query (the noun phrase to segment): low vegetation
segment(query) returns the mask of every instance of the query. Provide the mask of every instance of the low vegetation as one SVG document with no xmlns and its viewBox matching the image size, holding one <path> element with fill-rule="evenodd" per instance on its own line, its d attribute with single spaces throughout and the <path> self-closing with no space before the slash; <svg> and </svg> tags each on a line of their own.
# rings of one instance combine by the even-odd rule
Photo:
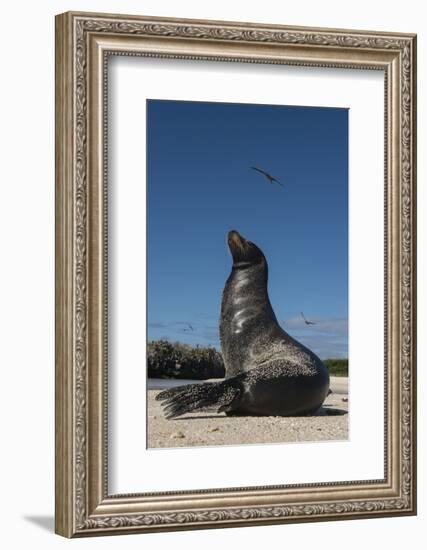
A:
<svg viewBox="0 0 427 550">
<path fill-rule="evenodd" d="M 180 343 L 174 343 L 164 340 L 148 342 L 147 359 L 148 377 L 153 378 L 167 378 L 184 379 L 205 380 L 211 378 L 223 378 L 225 375 L 224 363 L 221 354 L 215 348 L 211 347 L 192 346 Z M 348 376 L 348 359 L 328 359 L 323 361 L 327 367 L 331 376 Z"/>
<path fill-rule="evenodd" d="M 193 347 L 189 345 L 180 343 L 173 343 L 163 340 L 149 342 L 147 353 L 148 377 L 153 378 L 167 378 L 188 379 L 205 380 L 211 378 L 222 378 L 226 375 L 223 360 L 221 355 L 214 347 Z"/>
<path fill-rule="evenodd" d="M 327 367 L 331 376 L 343 376 L 348 377 L 348 359 L 328 359 L 323 361 L 323 362 Z"/>
</svg>

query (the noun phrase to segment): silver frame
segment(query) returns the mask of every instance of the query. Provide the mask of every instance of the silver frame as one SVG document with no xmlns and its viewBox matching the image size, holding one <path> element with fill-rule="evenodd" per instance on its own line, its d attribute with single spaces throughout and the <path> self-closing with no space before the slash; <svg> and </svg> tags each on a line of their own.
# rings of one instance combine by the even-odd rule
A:
<svg viewBox="0 0 427 550">
<path fill-rule="evenodd" d="M 66 537 L 156 531 L 416 514 L 416 370 L 416 260 L 415 132 L 416 110 L 416 36 L 410 34 L 304 28 L 225 22 L 201 21 L 69 12 L 56 17 L 56 515 L 56 532 Z M 308 484 L 109 496 L 107 487 L 106 302 L 106 125 L 107 109 L 106 60 L 109 55 L 128 55 L 253 63 L 292 64 L 306 66 L 382 70 L 385 75 L 385 168 L 386 208 L 385 315 L 386 337 L 385 392 L 385 479 L 356 482 Z"/>
</svg>

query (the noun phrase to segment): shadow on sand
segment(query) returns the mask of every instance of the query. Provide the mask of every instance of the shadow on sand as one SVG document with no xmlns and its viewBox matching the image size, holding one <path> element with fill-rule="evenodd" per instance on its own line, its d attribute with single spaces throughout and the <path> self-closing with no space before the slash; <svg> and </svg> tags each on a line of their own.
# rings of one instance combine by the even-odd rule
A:
<svg viewBox="0 0 427 550">
<path fill-rule="evenodd" d="M 185 415 L 180 417 L 169 419 L 175 421 L 200 420 L 209 420 L 207 419 L 215 420 L 219 418 L 225 418 L 229 419 L 236 418 L 241 418 L 245 416 L 248 418 L 267 418 L 266 416 L 246 415 L 235 415 L 228 416 L 224 414 L 218 414 L 204 415 L 198 414 L 197 416 L 189 415 Z M 341 416 L 349 414 L 347 410 L 331 407 L 326 405 L 321 407 L 316 413 L 311 415 L 307 415 L 307 417 Z"/>
</svg>

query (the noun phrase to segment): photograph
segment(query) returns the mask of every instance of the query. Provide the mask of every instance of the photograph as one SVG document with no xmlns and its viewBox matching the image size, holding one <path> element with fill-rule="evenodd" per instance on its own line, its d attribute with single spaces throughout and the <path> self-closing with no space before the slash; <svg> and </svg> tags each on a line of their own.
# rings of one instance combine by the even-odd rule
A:
<svg viewBox="0 0 427 550">
<path fill-rule="evenodd" d="M 146 103 L 147 139 L 147 355 L 147 401 L 147 448 L 160 448 L 333 441 L 346 441 L 349 436 L 349 388 L 348 315 L 348 109 L 344 108 L 148 99 Z"/>
</svg>

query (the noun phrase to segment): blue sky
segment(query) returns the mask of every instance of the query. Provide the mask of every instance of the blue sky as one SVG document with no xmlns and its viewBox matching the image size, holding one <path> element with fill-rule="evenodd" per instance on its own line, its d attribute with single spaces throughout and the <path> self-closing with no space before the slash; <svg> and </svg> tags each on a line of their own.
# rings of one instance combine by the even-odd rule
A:
<svg viewBox="0 0 427 550">
<path fill-rule="evenodd" d="M 148 336 L 150 340 L 161 339 L 219 347 L 219 316 L 222 290 L 231 268 L 231 258 L 226 245 L 226 233 L 234 228 L 262 249 L 269 263 L 269 294 L 274 311 L 284 329 L 324 358 L 348 357 L 348 110 L 341 109 L 150 100 L 147 104 L 148 240 Z M 252 170 L 251 166 L 262 168 L 283 183 L 284 187 L 269 184 L 263 176 Z M 308 327 L 301 318 L 300 311 L 316 324 Z"/>
</svg>

